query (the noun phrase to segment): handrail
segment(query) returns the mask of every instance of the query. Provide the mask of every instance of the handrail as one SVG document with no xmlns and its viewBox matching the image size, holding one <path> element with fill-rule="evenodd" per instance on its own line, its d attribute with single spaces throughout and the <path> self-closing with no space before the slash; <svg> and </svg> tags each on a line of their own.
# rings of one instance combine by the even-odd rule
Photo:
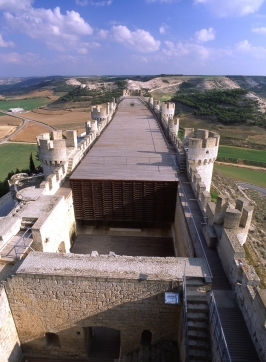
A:
<svg viewBox="0 0 266 362">
<path fill-rule="evenodd" d="M 12 251 L 15 250 L 16 258 L 18 258 L 18 255 L 24 253 L 19 253 L 17 250 L 17 248 L 24 248 L 28 247 L 33 250 L 31 247 L 26 245 L 25 243 L 32 235 L 32 233 L 31 228 L 28 228 L 25 232 L 14 245 L 10 250 L 5 256 L 5 257 L 9 256 Z M 19 245 L 22 239 L 23 243 L 22 245 Z M 28 232 L 28 236 L 27 234 Z"/>
<path fill-rule="evenodd" d="M 183 282 L 183 319 L 184 327 L 185 345 L 185 352 L 186 350 L 185 358 L 185 362 L 189 362 L 189 351 L 188 334 L 188 330 L 187 313 L 187 309 L 186 284 L 186 276 L 184 271 Z"/>
<path fill-rule="evenodd" d="M 213 292 L 211 292 L 210 299 L 210 321 L 213 325 L 216 341 L 217 342 L 222 362 L 232 362 L 229 351 L 224 334 L 219 315 L 216 303 Z"/>
</svg>

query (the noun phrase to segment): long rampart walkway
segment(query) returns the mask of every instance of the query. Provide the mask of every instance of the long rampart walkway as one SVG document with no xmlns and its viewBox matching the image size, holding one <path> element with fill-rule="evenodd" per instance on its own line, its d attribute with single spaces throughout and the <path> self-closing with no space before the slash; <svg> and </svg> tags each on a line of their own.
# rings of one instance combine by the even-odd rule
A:
<svg viewBox="0 0 266 362">
<path fill-rule="evenodd" d="M 186 199 L 190 213 L 186 210 L 187 221 L 191 232 L 191 236 L 194 244 L 195 251 L 198 256 L 202 257 L 202 253 L 204 253 L 208 262 L 212 276 L 212 289 L 214 293 L 221 322 L 221 323 L 225 336 L 232 362 L 253 362 L 260 361 L 250 336 L 242 314 L 239 308 L 230 284 L 224 270 L 220 259 L 217 250 L 208 247 L 202 231 L 202 226 L 205 222 L 189 181 L 186 176 L 180 176 L 181 190 L 183 190 L 185 199 Z"/>
</svg>

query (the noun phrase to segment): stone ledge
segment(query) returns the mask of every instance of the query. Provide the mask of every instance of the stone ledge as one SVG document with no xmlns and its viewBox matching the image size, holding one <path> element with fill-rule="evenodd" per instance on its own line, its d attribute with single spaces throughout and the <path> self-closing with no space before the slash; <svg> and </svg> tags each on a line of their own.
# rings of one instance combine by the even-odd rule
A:
<svg viewBox="0 0 266 362">
<path fill-rule="evenodd" d="M 153 257 L 141 257 L 119 256 L 114 254 L 97 256 L 74 254 L 63 254 L 51 253 L 31 252 L 26 258 L 17 271 L 17 275 L 26 274 L 61 276 L 92 277 L 105 278 L 143 280 L 162 280 L 166 281 L 175 280 L 182 280 L 185 269 L 187 277 L 197 277 L 202 278 L 208 275 L 208 269 L 206 263 L 203 259 L 195 258 L 177 258 L 171 257 L 167 258 Z"/>
</svg>

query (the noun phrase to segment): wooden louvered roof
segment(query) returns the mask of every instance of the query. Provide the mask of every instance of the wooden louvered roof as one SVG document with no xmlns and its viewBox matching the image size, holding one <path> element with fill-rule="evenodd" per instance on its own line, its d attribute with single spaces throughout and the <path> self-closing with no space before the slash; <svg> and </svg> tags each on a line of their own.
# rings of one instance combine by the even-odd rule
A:
<svg viewBox="0 0 266 362">
<path fill-rule="evenodd" d="M 177 181 L 176 174 L 172 166 L 173 162 L 168 150 L 163 136 L 157 123 L 152 114 L 144 104 L 138 99 L 125 99 L 120 103 L 115 117 L 100 137 L 84 159 L 74 172 L 70 178 L 72 180 L 123 180 L 156 181 Z M 131 105 L 134 101 L 134 106 Z"/>
</svg>

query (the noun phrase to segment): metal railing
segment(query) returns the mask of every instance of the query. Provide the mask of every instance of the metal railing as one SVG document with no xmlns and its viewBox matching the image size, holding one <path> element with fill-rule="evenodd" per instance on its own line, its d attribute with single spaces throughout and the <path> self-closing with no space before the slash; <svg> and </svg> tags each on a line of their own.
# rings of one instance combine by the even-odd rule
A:
<svg viewBox="0 0 266 362">
<path fill-rule="evenodd" d="M 188 330 L 187 311 L 187 306 L 186 287 L 186 276 L 184 272 L 183 281 L 183 317 L 184 333 L 185 351 L 185 362 L 189 362 L 189 347 L 188 334 Z"/>
<path fill-rule="evenodd" d="M 221 359 L 222 362 L 232 362 L 224 334 L 219 315 L 216 303 L 213 292 L 211 294 L 209 306 L 210 312 L 209 316 L 210 320 L 211 325 L 212 324 L 216 341 L 217 343 Z"/>
<path fill-rule="evenodd" d="M 16 256 L 17 260 L 19 257 L 19 255 L 23 255 L 28 247 L 29 248 L 33 251 L 35 251 L 30 247 L 31 246 L 26 244 L 26 241 L 31 238 L 32 234 L 31 228 L 28 228 L 25 232 L 19 239 L 5 256 L 6 257 L 8 257 L 14 249 Z M 24 251 L 23 252 L 19 252 L 19 249 L 24 249 Z"/>
</svg>

